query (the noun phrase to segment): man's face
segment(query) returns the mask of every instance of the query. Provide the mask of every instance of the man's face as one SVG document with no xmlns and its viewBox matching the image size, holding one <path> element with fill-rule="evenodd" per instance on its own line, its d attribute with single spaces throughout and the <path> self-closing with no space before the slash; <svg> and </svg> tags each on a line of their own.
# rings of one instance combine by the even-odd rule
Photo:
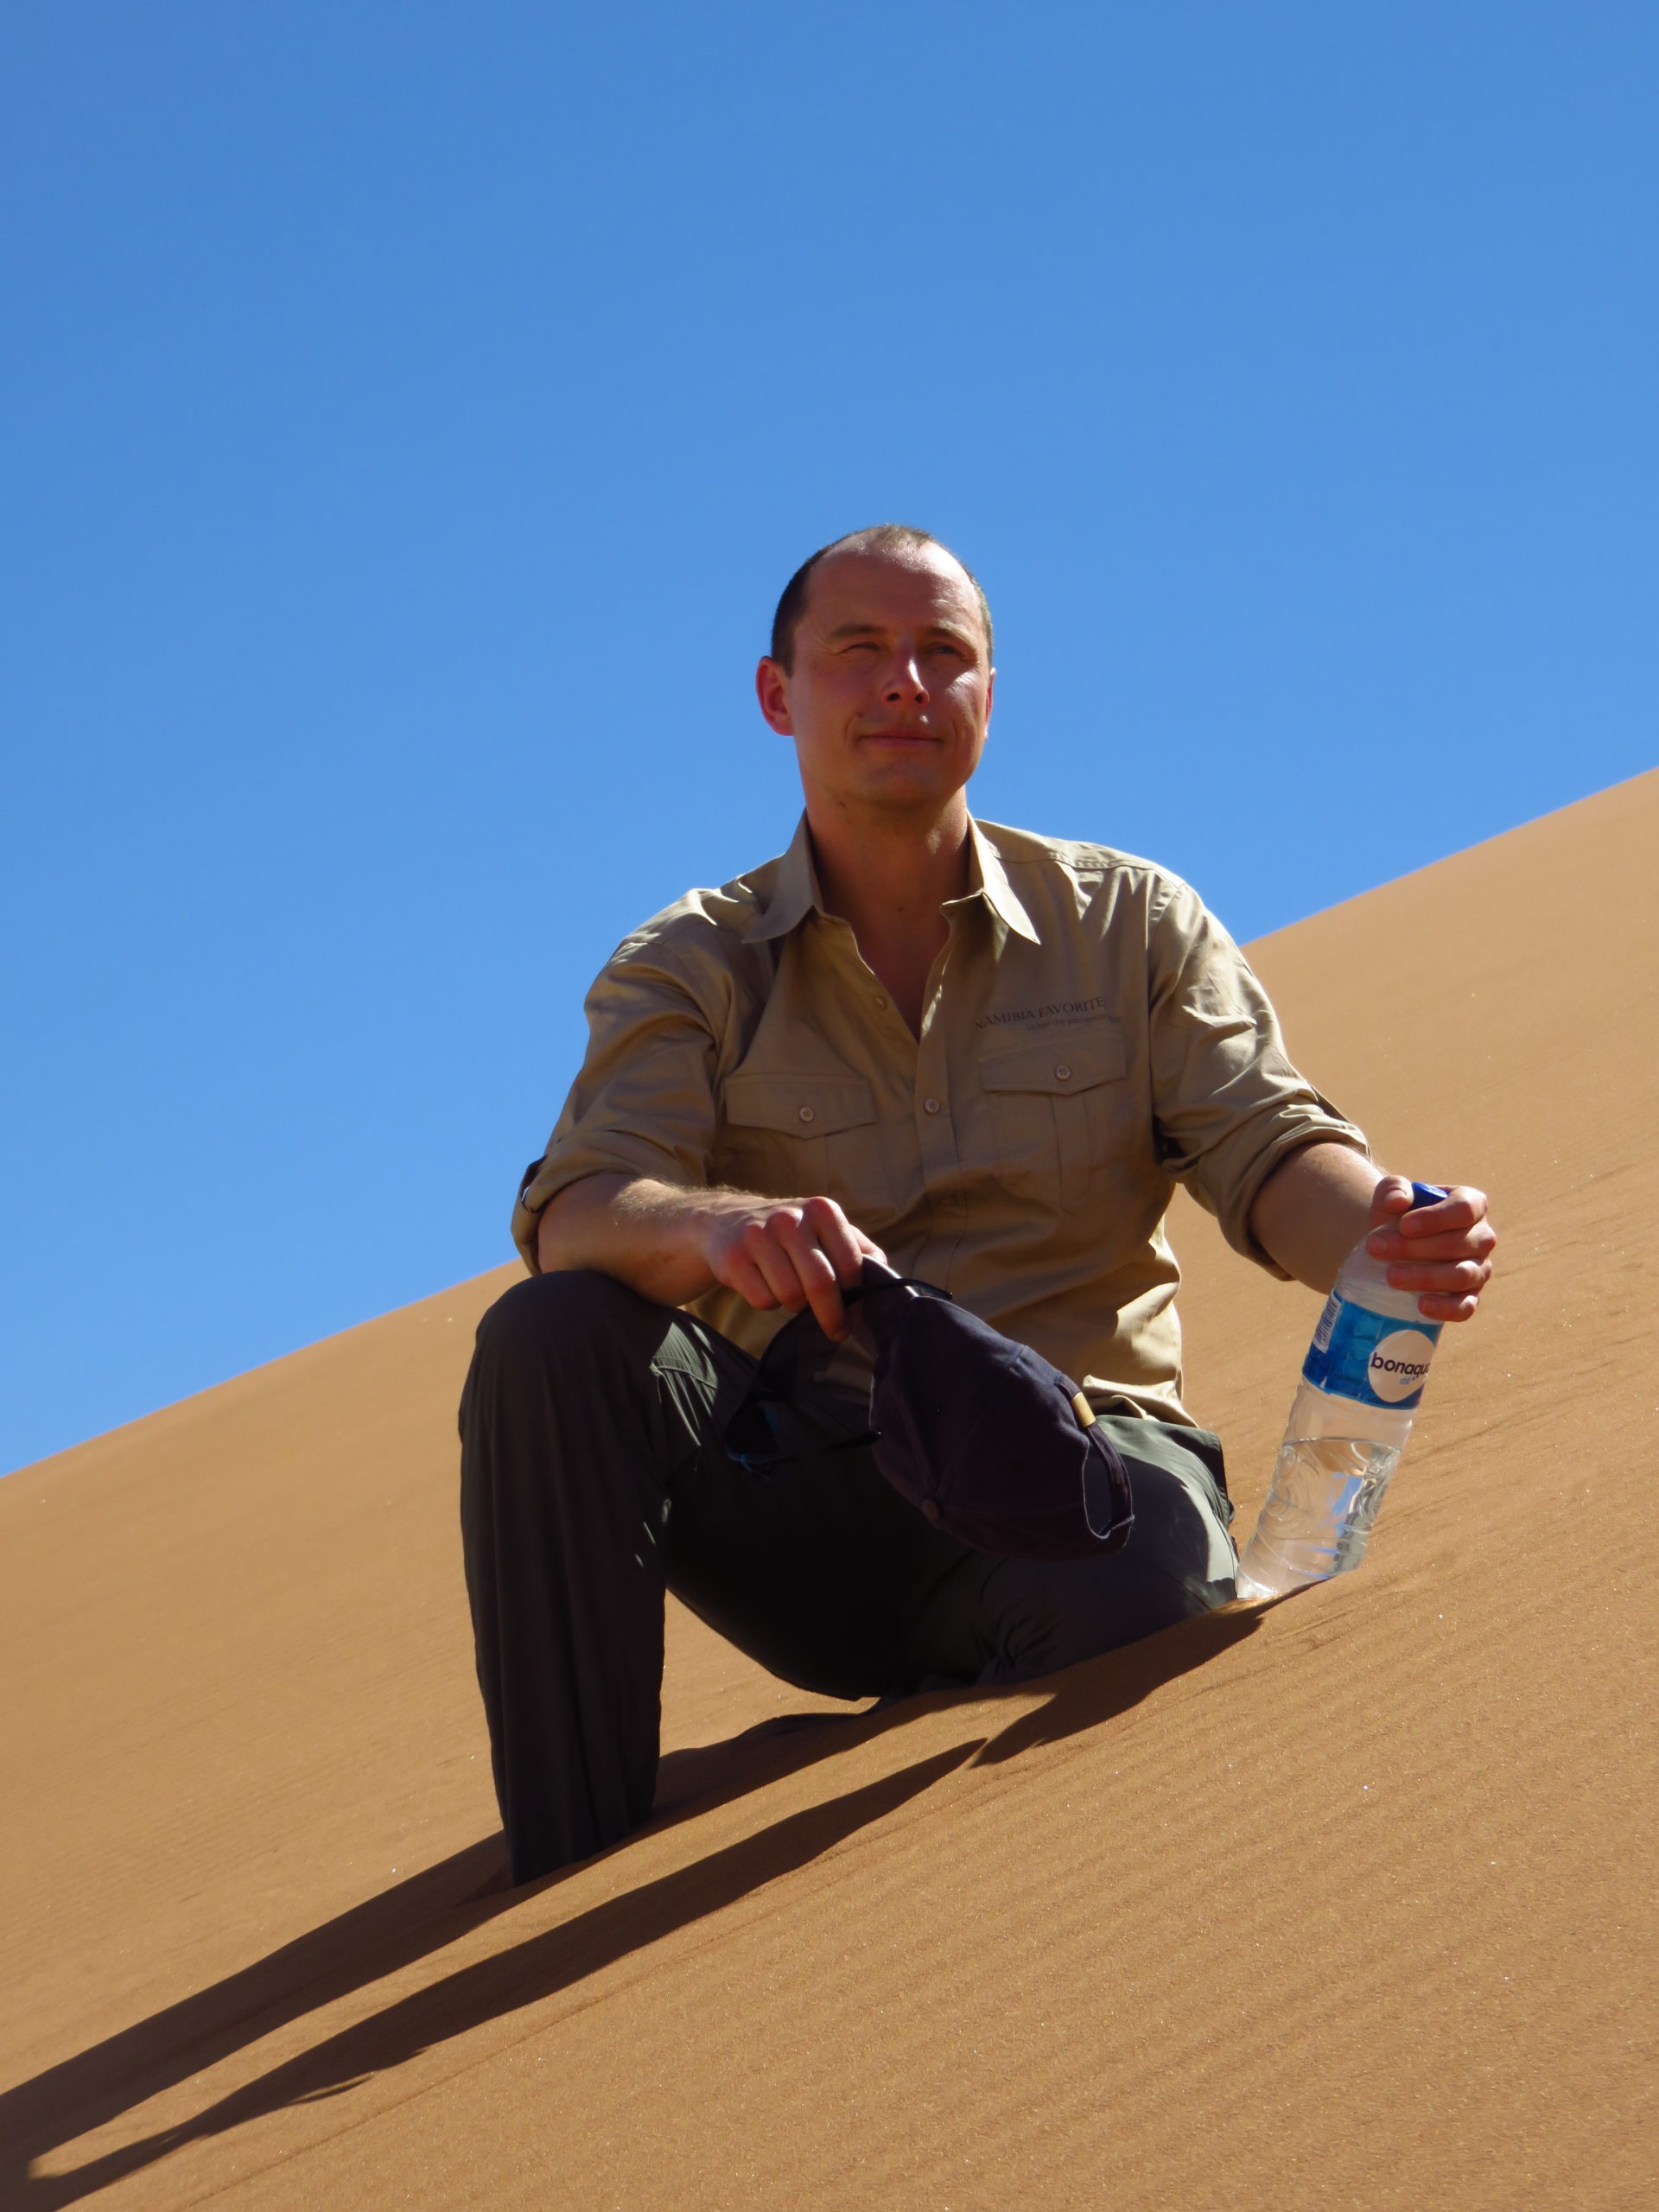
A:
<svg viewBox="0 0 1659 2212">
<path fill-rule="evenodd" d="M 994 681 L 977 597 L 960 566 L 934 548 L 899 555 L 852 551 L 827 557 L 811 574 L 807 607 L 797 630 L 792 670 L 766 658 L 756 673 L 760 709 L 773 728 L 794 738 L 806 797 L 856 814 L 875 811 L 914 816 L 936 812 L 965 785 L 982 753 L 991 709 Z"/>
</svg>

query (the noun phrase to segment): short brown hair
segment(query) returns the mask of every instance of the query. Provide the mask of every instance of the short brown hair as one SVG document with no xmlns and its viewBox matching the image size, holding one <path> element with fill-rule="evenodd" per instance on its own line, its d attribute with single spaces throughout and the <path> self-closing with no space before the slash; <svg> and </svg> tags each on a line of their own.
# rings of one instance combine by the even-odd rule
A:
<svg viewBox="0 0 1659 2212">
<path fill-rule="evenodd" d="M 810 577 L 817 564 L 832 554 L 842 552 L 894 552 L 933 547 L 957 563 L 972 585 L 985 630 L 988 656 L 993 652 L 992 619 L 983 588 L 964 562 L 932 533 L 906 524 L 883 523 L 851 532 L 818 549 L 804 562 L 789 580 L 778 603 L 772 626 L 771 657 L 788 673 L 791 671 L 796 632 L 806 608 Z"/>
</svg>

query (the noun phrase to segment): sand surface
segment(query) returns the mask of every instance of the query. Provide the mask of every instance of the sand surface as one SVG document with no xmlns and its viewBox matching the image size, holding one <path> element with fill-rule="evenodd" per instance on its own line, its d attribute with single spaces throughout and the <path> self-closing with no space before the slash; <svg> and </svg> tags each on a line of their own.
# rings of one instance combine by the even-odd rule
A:
<svg viewBox="0 0 1659 2212">
<path fill-rule="evenodd" d="M 1414 1440 L 1363 1572 L 1262 1611 L 1224 1613 L 1020 1691 L 923 1698 L 877 1714 L 780 1727 L 781 1716 L 833 1710 L 776 1683 L 674 1609 L 659 1817 L 615 1853 L 523 1892 L 505 1893 L 458 1564 L 453 1410 L 475 1319 L 509 1268 L 219 1388 L 0 1483 L 0 1618 L 5 1687 L 0 2207 L 388 2208 L 1120 2208 L 1129 2212 L 1659 2205 L 1655 1981 L 1656 1478 L 1659 1467 L 1659 772 L 1315 918 L 1252 948 L 1302 1065 L 1408 1173 L 1486 1184 L 1504 1237 L 1502 1274 L 1477 1325 L 1446 1336 Z M 1183 1202 L 1191 1402 L 1226 1435 L 1242 1530 L 1251 1526 L 1318 1300 L 1238 1262 Z"/>
</svg>

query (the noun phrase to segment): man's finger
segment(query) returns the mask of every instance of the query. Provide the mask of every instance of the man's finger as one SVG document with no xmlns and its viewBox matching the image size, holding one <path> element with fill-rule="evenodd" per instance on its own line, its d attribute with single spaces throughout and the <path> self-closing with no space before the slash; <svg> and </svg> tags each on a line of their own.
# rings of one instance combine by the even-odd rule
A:
<svg viewBox="0 0 1659 2212">
<path fill-rule="evenodd" d="M 1419 1298 L 1419 1310 L 1424 1318 L 1433 1322 L 1460 1323 L 1471 1319 L 1478 1309 L 1478 1299 L 1477 1295 L 1451 1296 L 1431 1294 Z"/>
<path fill-rule="evenodd" d="M 1413 1209 L 1395 1224 L 1399 1233 L 1411 1239 L 1444 1236 L 1457 1230 L 1467 1230 L 1484 1222 L 1487 1211 L 1487 1195 L 1469 1186 L 1453 1186 L 1446 1198 L 1426 1207 Z"/>
<path fill-rule="evenodd" d="M 809 1198 L 803 1210 L 803 1225 L 812 1231 L 824 1253 L 839 1283 L 849 1286 L 859 1280 L 864 1254 L 861 1239 L 837 1203 L 823 1196 Z"/>
<path fill-rule="evenodd" d="M 1394 1264 L 1451 1262 L 1470 1260 L 1488 1260 L 1498 1240 L 1485 1224 L 1478 1224 L 1469 1230 L 1455 1230 L 1431 1237 L 1406 1237 L 1395 1227 L 1371 1232 L 1367 1237 L 1367 1248 L 1375 1257 Z"/>
<path fill-rule="evenodd" d="M 1410 1207 L 1412 1197 L 1411 1185 L 1406 1179 L 1396 1175 L 1384 1175 L 1378 1183 L 1372 1195 L 1370 1217 L 1371 1230 L 1391 1225 Z"/>
<path fill-rule="evenodd" d="M 798 1234 L 798 1220 L 781 1213 L 749 1224 L 741 1239 L 742 1247 L 762 1274 L 777 1303 L 795 1313 L 809 1302 L 809 1292 L 785 1239 L 792 1233 Z"/>
<path fill-rule="evenodd" d="M 760 1217 L 751 1216 L 728 1223 L 709 1263 L 716 1281 L 735 1292 L 757 1310 L 770 1311 L 786 1300 L 779 1294 L 793 1287 L 797 1290 L 795 1304 L 802 1302 L 789 1270 L 780 1268 L 776 1252 L 768 1246 Z"/>
<path fill-rule="evenodd" d="M 780 1252 L 795 1274 L 803 1302 L 810 1304 L 820 1325 L 831 1338 L 839 1342 L 848 1334 L 849 1326 L 841 1294 L 836 1267 L 819 1240 L 819 1230 L 811 1218 L 778 1217 L 768 1228 L 778 1240 Z"/>
<path fill-rule="evenodd" d="M 1428 1294 L 1459 1296 L 1471 1293 L 1478 1295 L 1491 1280 L 1492 1269 L 1487 1262 L 1465 1259 L 1457 1262 L 1418 1263 L 1414 1262 L 1391 1266 L 1388 1272 L 1389 1287 L 1396 1290 Z"/>
<path fill-rule="evenodd" d="M 713 1268 L 717 1281 L 742 1298 L 746 1303 L 759 1311 L 773 1311 L 779 1303 L 761 1271 L 740 1244 L 734 1244 L 726 1251 L 718 1265 Z"/>
</svg>

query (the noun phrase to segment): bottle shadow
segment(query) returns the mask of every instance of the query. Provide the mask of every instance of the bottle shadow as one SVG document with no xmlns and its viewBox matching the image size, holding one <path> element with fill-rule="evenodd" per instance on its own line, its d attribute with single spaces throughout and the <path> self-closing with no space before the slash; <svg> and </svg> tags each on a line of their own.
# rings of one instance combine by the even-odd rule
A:
<svg viewBox="0 0 1659 2212">
<path fill-rule="evenodd" d="M 988 1738 L 982 1732 L 938 1754 L 798 1814 L 416 1990 L 269 2070 L 186 2120 L 54 2176 L 32 2172 L 35 2162 L 288 2024 L 441 1950 L 501 1912 L 556 1889 L 580 1869 L 565 1869 L 537 1884 L 510 1889 L 499 1836 L 471 1846 L 222 1980 L 0 2095 L 0 2202 L 48 2209 L 69 2205 L 181 2147 L 294 2104 L 336 2095 L 426 2050 L 575 1985 L 800 1867 L 905 1804 L 965 1764 L 1000 1764 L 1104 1723 L 1254 1632 L 1259 1615 L 1227 1611 L 1209 1614 L 1049 1679 L 1046 1700 Z M 658 1811 L 644 1834 L 658 1832 L 941 1709 L 1030 1697 L 1037 1684 L 1011 1689 L 934 1692 L 852 1715 L 790 1716 L 715 1745 L 665 1758 Z M 604 1856 L 626 1853 L 637 1836 Z"/>
</svg>

